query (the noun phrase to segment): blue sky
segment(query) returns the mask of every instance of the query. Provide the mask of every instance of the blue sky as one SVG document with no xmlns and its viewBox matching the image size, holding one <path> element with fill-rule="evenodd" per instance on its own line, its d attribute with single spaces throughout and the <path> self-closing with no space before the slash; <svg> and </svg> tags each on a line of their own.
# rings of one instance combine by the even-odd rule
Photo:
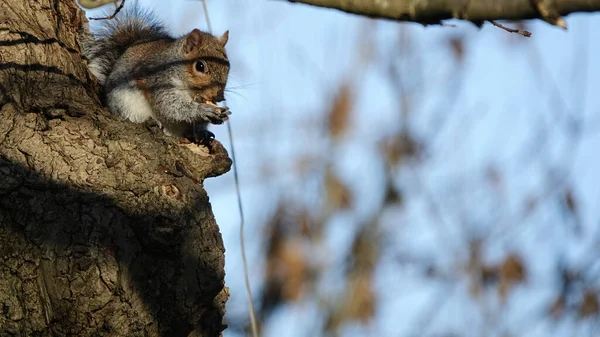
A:
<svg viewBox="0 0 600 337">
<path fill-rule="evenodd" d="M 286 193 L 302 198 L 319 186 L 298 177 L 292 170 L 299 155 L 331 159 L 341 177 L 352 182 L 358 199 L 351 215 L 337 217 L 328 225 L 326 240 L 331 261 L 341 260 L 359 219 L 367 218 L 382 201 L 383 180 L 378 178 L 384 165 L 375 150 L 375 142 L 400 128 L 397 94 L 391 89 L 383 63 L 398 55 L 395 43 L 400 25 L 410 39 L 417 67 L 403 69 L 402 82 L 414 90 L 411 129 L 427 141 L 432 160 L 402 174 L 397 183 L 411 193 L 404 210 L 387 216 L 401 224 L 401 230 L 390 225 L 387 229 L 392 245 L 431 259 L 442 265 L 455 262 L 454 256 L 466 253 L 459 243 L 465 232 L 500 233 L 500 238 L 490 245 L 489 259 L 498 259 L 507 251 L 518 250 L 532 266 L 532 282 L 517 291 L 527 293 L 527 302 L 511 298 L 498 318 L 489 315 L 503 306 L 490 299 L 481 304 L 470 300 L 463 283 L 453 284 L 428 281 L 397 267 L 392 256 L 384 253 L 375 284 L 386 291 L 372 328 L 347 327 L 343 336 L 415 336 L 450 331 L 466 336 L 499 336 L 505 327 L 523 329 L 523 317 L 542 314 L 539 309 L 548 303 L 554 284 L 544 281 L 558 255 L 577 261 L 588 253 L 594 239 L 574 237 L 564 226 L 548 225 L 562 223 L 553 206 L 519 225 L 524 229 L 502 231 L 501 223 L 509 222 L 528 192 L 540 189 L 549 174 L 536 159 L 524 166 L 528 158 L 539 156 L 558 172 L 568 169 L 567 182 L 574 185 L 581 207 L 582 225 L 594 230 L 598 224 L 600 193 L 600 121 L 598 88 L 600 83 L 600 42 L 593 33 L 600 30 L 600 15 L 578 14 L 567 17 L 568 32 L 536 20 L 527 27 L 534 35 L 528 39 L 485 24 L 481 30 L 465 22 L 453 22 L 457 27 L 424 26 L 367 19 L 332 10 L 292 4 L 282 1 L 259 0 L 249 1 L 208 1 L 214 34 L 230 30 L 228 53 L 232 66 L 227 103 L 233 112 L 231 116 L 246 219 L 250 276 L 255 296 L 260 288 L 263 271 L 262 225 L 274 209 L 277 197 Z M 232 173 L 205 182 L 226 246 L 226 283 L 230 287 L 229 314 L 244 317 L 246 305 L 238 237 L 238 219 Z M 353 134 L 337 152 L 323 152 L 324 137 L 318 128 L 325 122 L 327 106 L 342 82 L 355 80 L 356 104 L 353 117 Z M 200 1 L 138 1 L 143 8 L 153 8 L 174 34 L 183 34 L 196 27 L 206 28 Z M 304 336 L 305 321 L 320 320 L 315 304 L 308 300 L 283 309 L 266 329 L 268 336 Z M 492 165 L 501 168 L 507 181 L 501 206 L 489 199 L 477 183 L 482 171 Z M 450 243 L 440 236 L 438 224 L 427 216 L 427 202 L 421 193 L 424 188 L 437 197 L 447 220 Z M 581 114 L 586 132 L 582 142 L 574 148 L 561 121 L 573 111 Z M 562 336 L 575 322 L 554 326 L 542 319 L 527 330 L 527 336 Z M 446 41 L 452 36 L 465 38 L 465 61 L 458 71 Z M 549 146 L 524 152 L 539 135 L 534 133 L 540 123 L 547 125 Z M 449 297 L 425 331 L 420 330 L 429 307 L 435 306 L 439 294 Z M 367 64 L 360 59 L 360 40 L 373 39 L 375 63 Z M 219 140 L 229 147 L 224 125 L 211 128 Z M 497 219 L 498 228 L 485 224 L 488 218 Z M 581 325 L 572 335 L 589 335 Z M 446 124 L 439 130 L 434 127 L 442 118 Z M 398 326 L 397 317 L 402 315 L 404 324 Z M 329 275 L 333 283 L 341 276 Z M 491 325 L 499 329 L 482 332 Z M 225 336 L 237 336 L 234 332 L 226 331 Z"/>
</svg>

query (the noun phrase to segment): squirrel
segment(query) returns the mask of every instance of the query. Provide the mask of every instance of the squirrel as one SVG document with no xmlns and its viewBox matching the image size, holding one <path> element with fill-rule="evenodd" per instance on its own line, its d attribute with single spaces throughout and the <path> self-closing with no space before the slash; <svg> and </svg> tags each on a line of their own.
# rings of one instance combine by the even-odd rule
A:
<svg viewBox="0 0 600 337">
<path fill-rule="evenodd" d="M 101 86 L 100 98 L 112 113 L 136 123 L 142 123 L 153 118 L 167 136 L 213 138 L 213 134 L 206 129 L 208 123 L 221 124 L 226 121 L 231 113 L 228 108 L 220 108 L 215 104 L 224 100 L 224 90 L 227 82 L 230 66 L 225 49 L 229 34 L 227 30 L 220 38 L 196 29 L 181 37 L 173 37 L 166 32 L 165 26 L 150 13 L 135 9 L 127 12 L 121 17 L 106 21 L 98 34 L 98 40 L 89 35 L 83 42 L 83 52 L 88 60 L 88 67 Z"/>
</svg>

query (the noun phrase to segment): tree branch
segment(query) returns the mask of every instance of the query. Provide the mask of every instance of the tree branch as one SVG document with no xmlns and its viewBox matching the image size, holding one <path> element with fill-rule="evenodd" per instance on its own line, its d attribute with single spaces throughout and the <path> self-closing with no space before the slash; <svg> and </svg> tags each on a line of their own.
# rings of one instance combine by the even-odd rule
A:
<svg viewBox="0 0 600 337">
<path fill-rule="evenodd" d="M 427 24 L 438 23 L 442 20 L 453 19 L 462 19 L 477 22 L 482 22 L 486 20 L 509 20 L 542 19 L 550 23 L 565 28 L 562 16 L 577 12 L 593 12 L 600 11 L 600 0 L 594 0 L 455 0 L 329 0 L 287 0 L 291 2 L 296 2 L 316 6 L 336 9 L 346 12 L 374 18 L 380 18 L 403 21 L 409 21 Z"/>
</svg>

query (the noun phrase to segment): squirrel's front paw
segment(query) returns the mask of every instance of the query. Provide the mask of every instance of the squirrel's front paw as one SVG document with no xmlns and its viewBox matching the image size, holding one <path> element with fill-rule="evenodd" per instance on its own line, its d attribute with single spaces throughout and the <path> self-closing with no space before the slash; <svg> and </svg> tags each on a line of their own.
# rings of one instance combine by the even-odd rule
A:
<svg viewBox="0 0 600 337">
<path fill-rule="evenodd" d="M 215 124 L 221 124 L 228 120 L 228 116 L 232 113 L 231 112 L 228 107 L 221 108 L 215 105 L 207 104 L 204 103 L 200 104 L 201 114 L 201 118 L 210 123 Z"/>
</svg>

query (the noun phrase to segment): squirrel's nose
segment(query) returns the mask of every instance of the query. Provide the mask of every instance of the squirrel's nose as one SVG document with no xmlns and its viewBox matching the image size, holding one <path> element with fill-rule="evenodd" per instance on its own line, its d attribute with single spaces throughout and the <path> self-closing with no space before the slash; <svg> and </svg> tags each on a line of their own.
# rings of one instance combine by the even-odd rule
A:
<svg viewBox="0 0 600 337">
<path fill-rule="evenodd" d="M 224 95 L 224 90 L 222 89 L 218 91 L 214 99 L 215 102 L 221 102 L 225 100 Z"/>
</svg>

